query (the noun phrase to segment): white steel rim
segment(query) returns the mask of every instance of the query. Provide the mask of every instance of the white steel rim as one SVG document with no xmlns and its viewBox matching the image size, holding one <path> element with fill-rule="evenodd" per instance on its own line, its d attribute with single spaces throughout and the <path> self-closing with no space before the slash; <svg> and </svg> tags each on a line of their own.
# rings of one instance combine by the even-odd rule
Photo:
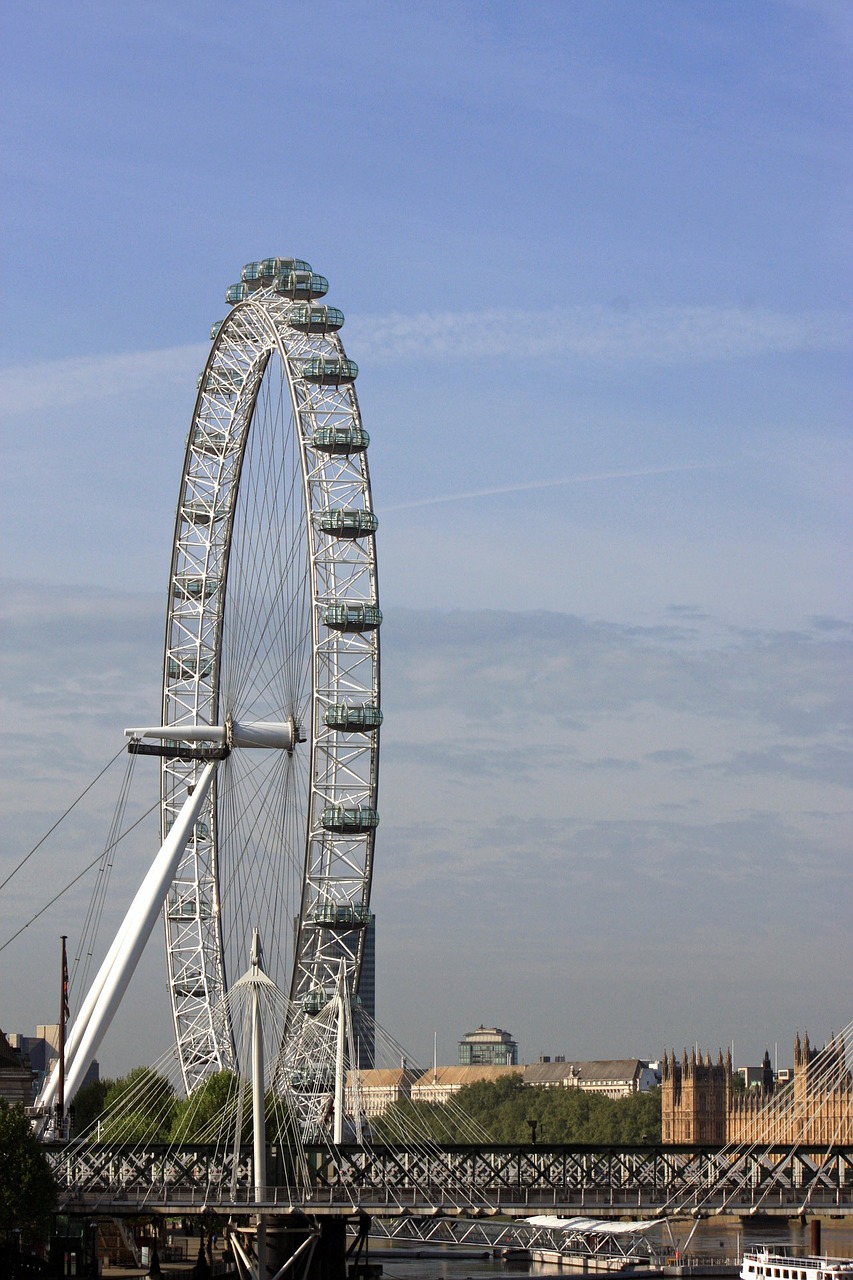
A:
<svg viewBox="0 0 853 1280">
<path fill-rule="evenodd" d="M 243 971 L 254 928 L 260 929 L 271 978 L 289 993 L 297 1021 L 312 1017 L 333 997 L 342 972 L 348 993 L 356 993 L 369 907 L 378 787 L 379 603 L 370 483 L 357 399 L 352 383 L 322 384 L 304 376 L 310 360 L 346 361 L 338 333 L 304 333 L 291 326 L 300 306 L 267 284 L 233 307 L 217 333 L 201 379 L 186 450 L 173 543 L 163 674 L 162 725 L 186 726 L 189 737 L 206 726 L 289 724 L 296 738 L 291 750 L 235 745 L 223 760 L 175 876 L 165 911 L 169 985 L 179 1059 L 188 1091 L 214 1071 L 234 1066 L 234 1039 L 225 998 L 230 979 Z M 204 765 L 200 759 L 163 759 L 161 778 L 162 838 Z M 353 537 L 353 516 L 330 517 L 329 512 L 366 513 Z"/>
</svg>

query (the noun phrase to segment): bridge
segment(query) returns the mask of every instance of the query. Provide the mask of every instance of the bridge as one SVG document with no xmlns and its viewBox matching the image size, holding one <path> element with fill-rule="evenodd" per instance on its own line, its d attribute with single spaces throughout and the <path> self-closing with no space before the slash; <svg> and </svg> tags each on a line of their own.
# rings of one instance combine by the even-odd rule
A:
<svg viewBox="0 0 853 1280">
<path fill-rule="evenodd" d="M 308 1177 L 294 1178 L 287 1149 L 272 1145 L 267 1152 L 266 1185 L 256 1184 L 251 1147 L 229 1152 L 220 1146 L 112 1145 L 80 1142 L 72 1147 L 50 1145 L 47 1152 L 60 1187 L 60 1209 L 72 1213 L 200 1215 L 206 1213 L 282 1216 L 300 1212 L 321 1216 L 365 1213 L 375 1217 L 525 1217 L 545 1213 L 616 1219 L 720 1214 L 780 1216 L 853 1215 L 853 1146 L 813 1147 L 766 1147 L 744 1151 L 726 1147 L 659 1146 L 431 1145 L 319 1145 L 303 1148 Z"/>
</svg>

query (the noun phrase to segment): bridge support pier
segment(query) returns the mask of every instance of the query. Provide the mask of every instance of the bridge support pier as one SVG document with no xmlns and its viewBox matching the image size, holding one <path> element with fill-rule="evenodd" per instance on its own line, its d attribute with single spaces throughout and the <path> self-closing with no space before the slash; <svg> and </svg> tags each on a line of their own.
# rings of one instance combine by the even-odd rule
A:
<svg viewBox="0 0 853 1280">
<path fill-rule="evenodd" d="M 335 1217 L 325 1217 L 320 1222 L 320 1236 L 315 1254 L 316 1273 L 310 1280 L 346 1280 L 346 1223 L 344 1219 Z"/>
<path fill-rule="evenodd" d="M 266 1250 L 269 1276 L 275 1276 L 285 1267 L 283 1280 L 337 1280 L 346 1280 L 346 1222 L 344 1218 L 324 1217 L 313 1221 L 301 1214 L 294 1214 L 285 1225 L 268 1225 L 266 1231 Z"/>
</svg>

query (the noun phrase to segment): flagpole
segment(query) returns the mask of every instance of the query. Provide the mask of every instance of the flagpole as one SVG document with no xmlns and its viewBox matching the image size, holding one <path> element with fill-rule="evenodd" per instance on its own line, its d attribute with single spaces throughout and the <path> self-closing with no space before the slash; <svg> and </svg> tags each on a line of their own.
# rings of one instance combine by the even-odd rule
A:
<svg viewBox="0 0 853 1280">
<path fill-rule="evenodd" d="M 61 1138 L 65 1136 L 64 1109 L 65 1091 L 65 1053 L 66 1025 L 68 1014 L 68 976 L 66 947 L 67 935 L 61 935 L 61 989 L 59 1039 L 59 1073 L 56 1104 L 58 1134 Z"/>
</svg>

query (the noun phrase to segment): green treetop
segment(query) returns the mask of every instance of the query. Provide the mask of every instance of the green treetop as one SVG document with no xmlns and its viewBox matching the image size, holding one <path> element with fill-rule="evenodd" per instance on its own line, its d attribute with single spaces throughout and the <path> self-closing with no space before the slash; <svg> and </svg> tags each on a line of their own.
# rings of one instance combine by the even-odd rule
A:
<svg viewBox="0 0 853 1280">
<path fill-rule="evenodd" d="M 35 1243 L 44 1239 L 48 1233 L 51 1214 L 56 1204 L 57 1194 L 54 1178 L 39 1140 L 35 1137 L 21 1107 L 12 1108 L 5 1099 L 0 1098 L 0 1238 L 8 1238 L 14 1230 L 21 1230 L 23 1243 Z"/>
</svg>

